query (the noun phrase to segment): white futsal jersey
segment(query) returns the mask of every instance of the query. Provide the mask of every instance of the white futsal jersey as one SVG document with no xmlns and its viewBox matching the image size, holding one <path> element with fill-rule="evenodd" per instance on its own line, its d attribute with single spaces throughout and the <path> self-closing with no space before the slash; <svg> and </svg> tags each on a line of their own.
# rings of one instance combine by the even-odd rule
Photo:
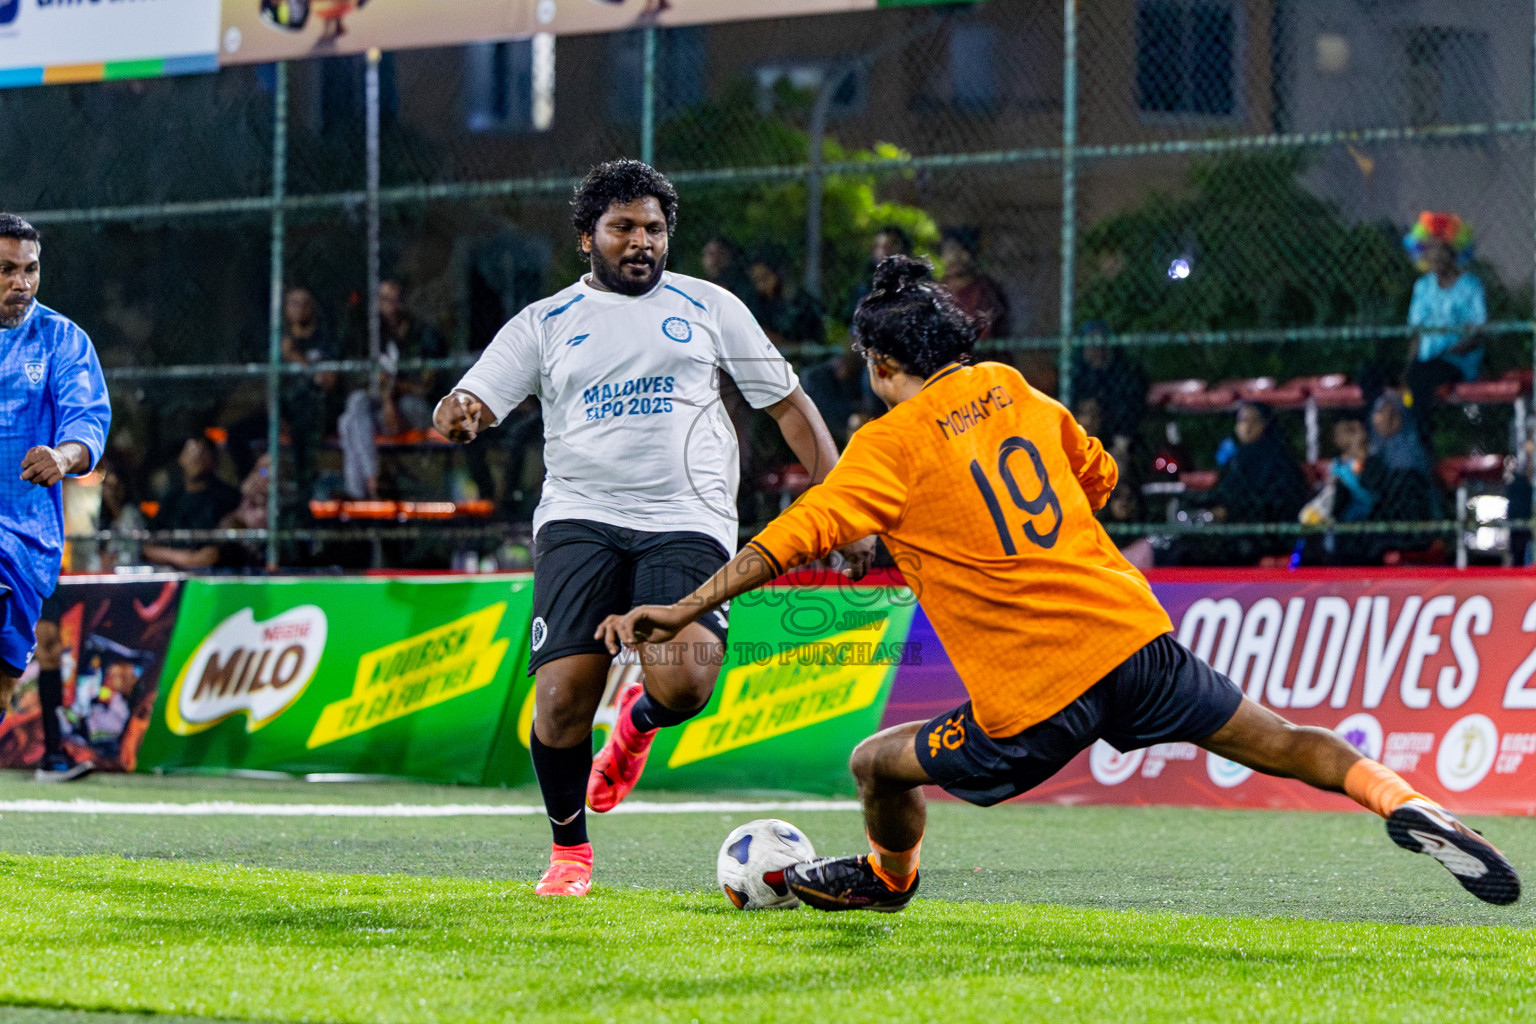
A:
<svg viewBox="0 0 1536 1024">
<path fill-rule="evenodd" d="M 597 290 L 582 281 L 523 309 L 498 334 L 456 387 L 479 398 L 499 422 L 530 394 L 539 396 L 543 412 L 546 476 L 534 520 L 535 532 L 550 521 L 581 519 L 650 532 L 697 531 L 719 540 L 728 553 L 737 551 L 738 442 L 720 396 L 719 371 L 730 374 L 751 406 L 761 409 L 787 398 L 799 385 L 795 373 L 736 295 L 705 281 L 665 271 L 656 287 L 642 297 Z"/>
</svg>

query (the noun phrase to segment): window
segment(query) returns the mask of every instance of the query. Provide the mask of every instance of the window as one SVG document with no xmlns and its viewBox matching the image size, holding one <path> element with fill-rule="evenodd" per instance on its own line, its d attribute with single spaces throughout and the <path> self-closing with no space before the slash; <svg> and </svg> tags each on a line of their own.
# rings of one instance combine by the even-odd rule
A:
<svg viewBox="0 0 1536 1024">
<path fill-rule="evenodd" d="M 1415 125 L 1438 123 L 1468 123 L 1491 119 L 1494 114 L 1493 88 L 1490 79 L 1490 56 L 1489 39 L 1486 33 L 1434 27 L 1422 27 L 1409 32 L 1406 39 L 1408 120 Z"/>
<path fill-rule="evenodd" d="M 959 111 L 979 113 L 994 112 L 999 105 L 999 87 L 996 61 L 998 32 L 994 26 L 980 24 L 957 25 L 951 30 L 948 42 L 949 70 L 952 106 Z"/>
<path fill-rule="evenodd" d="M 1140 0 L 1136 17 L 1137 68 L 1136 84 L 1139 108 L 1145 112 L 1229 116 L 1236 112 L 1235 72 L 1237 37 L 1237 19 L 1231 3 L 1178 0 Z"/>
<path fill-rule="evenodd" d="M 787 89 L 815 99 L 827 85 L 829 75 L 839 75 L 838 80 L 830 86 L 827 113 L 830 119 L 836 120 L 862 113 L 867 106 L 869 72 L 867 66 L 809 61 L 760 65 L 755 71 L 757 106 L 760 115 L 769 116 L 787 99 L 782 90 Z"/>
<path fill-rule="evenodd" d="M 696 26 L 658 30 L 655 71 L 656 117 L 661 119 L 702 103 L 706 96 L 706 54 L 704 29 Z M 638 123 L 641 116 L 644 73 L 644 32 L 632 31 L 609 35 L 606 76 L 609 80 L 608 111 L 611 121 L 620 124 Z"/>
<path fill-rule="evenodd" d="M 465 47 L 466 126 L 472 132 L 526 133 L 547 131 L 552 126 L 555 97 L 555 36 L 540 32 L 527 40 L 470 44 Z"/>
</svg>

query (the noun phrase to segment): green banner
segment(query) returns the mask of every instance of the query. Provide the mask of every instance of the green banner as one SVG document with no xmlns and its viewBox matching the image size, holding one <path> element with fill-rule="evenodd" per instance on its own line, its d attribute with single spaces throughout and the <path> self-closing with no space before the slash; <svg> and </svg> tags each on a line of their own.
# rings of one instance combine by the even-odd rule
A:
<svg viewBox="0 0 1536 1024">
<path fill-rule="evenodd" d="M 897 667 L 916 656 L 906 641 L 916 603 L 906 588 L 765 588 L 732 601 L 727 655 L 712 698 L 700 714 L 682 726 L 661 731 L 650 755 L 640 789 L 776 789 L 826 793 L 853 793 L 847 759 L 858 742 L 878 729 Z M 495 756 L 486 781 L 509 784 L 527 778 L 527 744 L 533 717 L 532 680 L 519 680 L 514 691 L 516 729 Z M 601 743 L 612 725 L 621 690 L 641 676 L 642 665 L 623 657 L 610 671 L 607 692 L 598 715 L 596 742 Z"/>
<path fill-rule="evenodd" d="M 152 717 L 138 762 L 140 770 L 264 770 L 292 773 L 389 775 L 435 782 L 511 786 L 534 781 L 527 748 L 534 710 L 532 681 L 526 673 L 533 582 L 526 576 L 484 577 L 189 580 Z M 778 789 L 832 793 L 853 791 L 846 763 L 855 745 L 878 728 L 897 667 L 916 656 L 907 641 L 916 601 L 905 587 L 764 589 L 733 602 L 727 653 L 713 697 L 699 716 L 658 736 L 641 788 L 706 789 Z M 598 743 L 607 737 L 623 689 L 642 676 L 632 654 L 615 662 L 596 723 Z"/>
<path fill-rule="evenodd" d="M 500 734 L 512 684 L 523 677 L 532 593 L 532 580 L 523 576 L 447 579 L 338 579 L 190 580 L 183 598 L 155 710 L 141 749 L 139 769 L 270 770 L 297 774 L 320 773 L 383 774 L 438 782 L 481 784 Z"/>
</svg>

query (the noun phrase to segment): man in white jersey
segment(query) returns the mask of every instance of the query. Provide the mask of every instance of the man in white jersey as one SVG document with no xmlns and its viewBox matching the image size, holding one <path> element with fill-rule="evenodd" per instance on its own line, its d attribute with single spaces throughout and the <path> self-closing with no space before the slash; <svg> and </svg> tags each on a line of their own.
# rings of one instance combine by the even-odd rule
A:
<svg viewBox="0 0 1536 1024">
<path fill-rule="evenodd" d="M 550 865 L 535 889 L 541 895 L 584 895 L 590 887 L 593 852 L 586 833 L 585 806 L 608 811 L 627 795 L 640 776 L 656 729 L 685 722 L 708 703 L 723 657 L 728 624 L 725 608 L 692 624 L 668 644 L 641 645 L 645 684 L 624 694 L 613 735 L 593 762 L 591 724 L 605 688 L 611 655 L 594 634 L 605 617 L 644 603 L 672 603 L 691 592 L 727 562 L 737 547 L 738 440 L 720 399 L 720 375 L 728 373 L 750 404 L 773 415 L 790 447 L 818 483 L 838 460 L 834 442 L 794 373 L 738 298 L 715 284 L 665 271 L 668 243 L 676 222 L 677 195 L 669 180 L 643 162 L 622 159 L 594 167 L 574 193 L 573 222 L 592 272 L 561 292 L 527 307 L 503 328 L 433 415 L 440 432 L 463 443 L 499 421 L 530 394 L 539 396 L 544 419 L 546 476 L 535 518 L 535 586 L 529 670 L 537 677 L 531 755 L 554 834 Z M 872 539 L 845 549 L 850 575 L 861 575 L 874 549 Z"/>
</svg>

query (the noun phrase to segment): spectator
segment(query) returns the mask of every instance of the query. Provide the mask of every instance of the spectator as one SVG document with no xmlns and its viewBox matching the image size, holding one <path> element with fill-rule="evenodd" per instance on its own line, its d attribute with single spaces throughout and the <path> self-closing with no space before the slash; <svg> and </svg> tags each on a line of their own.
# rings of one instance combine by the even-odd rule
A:
<svg viewBox="0 0 1536 1024">
<path fill-rule="evenodd" d="M 101 478 L 99 493 L 100 503 L 92 529 L 98 531 L 126 532 L 147 529 L 147 521 L 138 507 L 129 500 L 126 483 L 110 459 L 104 459 L 96 466 Z M 79 543 L 73 553 L 75 569 L 82 572 L 110 573 L 121 567 L 140 564 L 140 542 L 132 539 L 115 539 L 111 541 L 89 541 Z"/>
<path fill-rule="evenodd" d="M 1333 429 L 1333 441 L 1338 453 L 1328 466 L 1327 476 L 1317 494 L 1302 509 L 1299 518 L 1305 524 L 1357 523 L 1370 519 L 1378 503 L 1377 485 L 1382 463 L 1369 455 L 1369 435 L 1364 420 L 1355 416 L 1345 416 L 1336 422 Z M 1370 553 L 1376 545 L 1375 538 L 1368 535 L 1350 534 L 1339 535 L 1331 532 L 1306 540 L 1306 561 L 1311 564 L 1349 565 L 1367 564 L 1373 560 Z"/>
<path fill-rule="evenodd" d="M 430 428 L 436 371 L 426 370 L 400 375 L 397 368 L 401 360 L 442 358 L 446 348 L 442 334 L 434 326 L 420 322 L 407 307 L 404 285 L 390 278 L 380 283 L 378 291 L 381 343 L 379 390 L 377 397 L 365 389 L 353 390 L 336 424 L 344 456 L 345 491 L 353 499 L 378 498 L 379 461 L 375 437 L 381 435 L 392 437 L 411 431 L 425 431 Z"/>
<path fill-rule="evenodd" d="M 1096 396 L 1078 397 L 1072 409 L 1073 416 L 1088 436 L 1103 440 L 1104 414 L 1102 405 Z"/>
<path fill-rule="evenodd" d="M 1127 526 L 1144 523 L 1146 519 L 1146 508 L 1142 489 L 1143 481 L 1130 465 L 1121 462 L 1122 471 L 1116 486 L 1098 516 L 1104 524 Z M 1154 566 L 1154 552 L 1150 539 L 1146 536 L 1120 534 L 1113 537 L 1123 556 L 1140 570 Z"/>
<path fill-rule="evenodd" d="M 1372 430 L 1371 453 L 1381 456 L 1386 468 L 1394 471 L 1419 473 L 1428 481 L 1432 472 L 1430 455 L 1419 433 L 1405 429 L 1406 411 L 1403 399 L 1399 394 L 1387 393 L 1378 398 L 1372 409 L 1371 420 Z"/>
<path fill-rule="evenodd" d="M 787 257 L 776 247 L 765 247 L 754 253 L 748 268 L 752 291 L 747 300 L 747 305 L 764 331 L 776 346 L 806 343 L 819 345 L 825 343 L 825 328 L 822 308 L 813 297 L 791 285 L 787 277 Z"/>
<path fill-rule="evenodd" d="M 981 320 L 978 341 L 1008 337 L 1011 331 L 1008 301 L 1000 283 L 979 270 L 978 263 L 980 240 L 975 228 L 951 227 L 942 232 L 940 254 L 944 264 L 945 274 L 942 282 L 965 312 Z"/>
<path fill-rule="evenodd" d="M 336 406 L 339 389 L 338 374 L 327 370 L 308 375 L 285 375 L 280 391 L 280 418 L 288 427 L 296 479 L 301 492 L 307 490 L 313 477 L 313 453 L 318 445 L 323 424 L 334 421 L 340 410 Z M 285 292 L 282 310 L 281 358 L 286 364 L 305 365 L 337 359 L 340 352 L 312 291 L 303 285 L 295 285 Z M 229 449 L 237 476 L 243 478 L 253 467 L 259 451 L 266 448 L 268 424 L 264 406 L 237 419 L 228 429 Z"/>
<path fill-rule="evenodd" d="M 1364 420 L 1347 415 L 1335 424 L 1332 437 L 1339 453 L 1329 466 L 1329 479 L 1334 485 L 1330 517 L 1333 522 L 1360 522 L 1370 518 L 1378 503 L 1377 488 L 1373 489 L 1383 467 L 1381 460 L 1371 462 L 1369 451 L 1369 436 Z"/>
<path fill-rule="evenodd" d="M 862 423 L 884 411 L 870 386 L 863 359 L 850 349 L 808 368 L 800 374 L 802 385 L 822 413 L 834 437 L 841 447 Z M 889 256 L 910 253 L 910 237 L 901 228 L 887 225 L 878 230 L 872 241 L 868 272 L 856 291 L 853 307 L 847 312 L 850 321 L 858 305 L 869 292 L 868 281 L 878 263 Z"/>
<path fill-rule="evenodd" d="M 1125 357 L 1121 350 L 1099 343 L 1108 332 L 1106 325 L 1095 320 L 1082 328 L 1083 341 L 1075 356 L 1072 380 L 1074 397 L 1079 400 L 1096 400 L 1102 416 L 1101 425 L 1106 443 L 1122 438 L 1129 440 L 1137 438 L 1145 411 L 1145 398 L 1148 386 L 1146 374 L 1138 364 Z"/>
<path fill-rule="evenodd" d="M 242 503 L 240 493 L 213 474 L 218 452 L 212 442 L 202 435 L 187 438 L 177 461 L 183 478 L 183 484 L 165 497 L 151 525 L 154 530 L 208 530 L 220 528 L 221 520 Z M 142 555 L 146 562 L 183 569 L 211 568 L 218 562 L 218 545 L 210 541 L 196 542 L 151 542 L 143 544 Z"/>
<path fill-rule="evenodd" d="M 851 323 L 859 303 L 869 294 L 870 288 L 869 282 L 872 278 L 875 269 L 883 259 L 893 255 L 912 255 L 913 248 L 911 238 L 905 230 L 893 225 L 885 225 L 878 230 L 871 241 L 870 260 L 855 292 L 853 303 L 847 311 L 846 320 Z"/>
<path fill-rule="evenodd" d="M 744 301 L 749 300 L 752 290 L 751 283 L 743 266 L 741 249 L 737 244 L 724 236 L 716 235 L 706 240 L 700 252 L 700 263 L 703 278 L 731 292 Z"/>
<path fill-rule="evenodd" d="M 263 455 L 242 482 L 239 492 L 239 504 L 219 521 L 220 528 L 235 530 L 265 530 L 269 522 L 268 503 L 270 483 L 270 456 Z M 216 563 L 223 568 L 242 569 L 262 569 L 266 562 L 266 543 L 259 541 L 232 541 L 221 546 Z"/>
<path fill-rule="evenodd" d="M 1455 215 L 1425 211 L 1403 241 L 1415 263 L 1425 272 L 1414 285 L 1409 313 L 1410 337 L 1405 381 L 1419 429 L 1426 439 L 1430 436 L 1438 388 L 1445 384 L 1473 380 L 1478 376 L 1484 353 L 1481 330 L 1487 319 L 1485 291 L 1479 279 L 1465 269 L 1474 254 L 1471 228 Z"/>
<path fill-rule="evenodd" d="M 1237 447 L 1206 503 L 1218 520 L 1237 523 L 1287 522 L 1294 520 L 1308 496 L 1304 474 L 1272 423 L 1273 413 L 1269 407 L 1257 402 L 1243 402 L 1238 407 L 1234 429 Z"/>
<path fill-rule="evenodd" d="M 1237 444 L 1218 481 L 1216 487 L 1190 504 L 1210 509 L 1210 518 L 1220 523 L 1274 523 L 1295 521 L 1309 494 L 1303 473 L 1272 423 L 1272 409 L 1260 403 L 1244 402 L 1238 406 L 1234 429 Z M 1167 549 L 1166 564 L 1252 564 L 1261 557 L 1291 550 L 1291 538 L 1242 535 L 1227 537 L 1203 537 L 1191 535 L 1179 538 Z"/>
</svg>

